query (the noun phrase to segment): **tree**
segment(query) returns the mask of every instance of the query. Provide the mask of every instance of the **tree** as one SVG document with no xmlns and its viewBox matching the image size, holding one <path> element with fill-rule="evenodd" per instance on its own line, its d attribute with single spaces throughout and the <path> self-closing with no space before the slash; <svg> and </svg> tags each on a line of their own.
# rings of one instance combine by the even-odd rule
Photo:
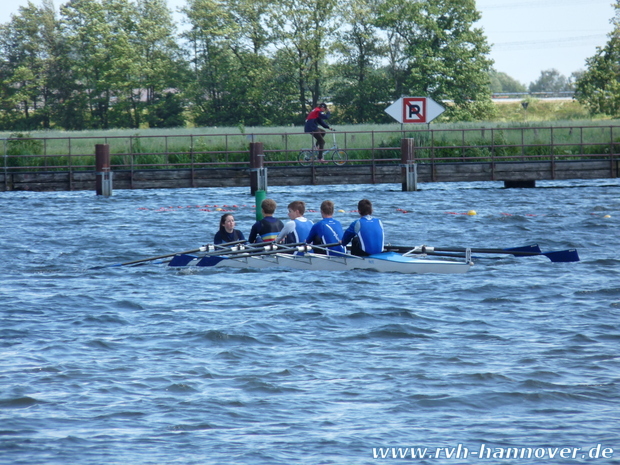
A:
<svg viewBox="0 0 620 465">
<path fill-rule="evenodd" d="M 389 75 L 379 66 L 381 58 L 387 53 L 388 49 L 376 26 L 375 4 L 374 0 L 351 0 L 347 3 L 342 5 L 341 12 L 342 23 L 350 26 L 340 30 L 333 48 L 339 58 L 338 63 L 330 68 L 329 75 L 333 81 L 330 86 L 330 94 L 338 109 L 338 115 L 341 121 L 360 123 L 381 120 L 385 115 L 384 111 L 385 103 L 391 99 Z"/>
<path fill-rule="evenodd" d="M 136 4 L 128 0 L 72 0 L 61 8 L 63 32 L 70 55 L 69 72 L 76 89 L 71 98 L 84 113 L 84 119 L 89 127 L 103 128 L 116 127 L 140 127 L 144 111 L 156 103 L 156 95 L 174 86 L 176 79 L 184 69 L 179 49 L 174 39 L 174 27 L 170 13 L 163 0 L 137 0 Z"/>
<path fill-rule="evenodd" d="M 171 92 L 169 92 L 163 97 L 158 94 L 154 94 L 154 100 L 150 106 L 147 118 L 150 127 L 164 128 L 173 127 L 180 127 L 185 125 L 185 120 L 183 116 L 184 108 L 182 99 L 178 95 Z"/>
<path fill-rule="evenodd" d="M 585 72 L 583 69 L 581 69 L 576 71 L 572 72 L 568 79 L 568 84 L 567 86 L 569 90 L 574 91 L 575 89 L 576 82 L 578 81 L 584 76 Z"/>
<path fill-rule="evenodd" d="M 298 96 L 298 118 L 301 123 L 308 112 L 308 104 L 315 107 L 322 95 L 321 83 L 324 77 L 322 65 L 325 59 L 333 38 L 332 34 L 335 29 L 334 16 L 334 9 L 336 5 L 336 0 L 311 0 L 304 2 L 299 2 L 295 0 L 280 0 L 272 5 L 270 24 L 275 36 L 276 46 L 279 50 L 280 57 L 288 60 L 295 69 L 295 74 Z"/>
<path fill-rule="evenodd" d="M 550 93 L 568 91 L 569 90 L 569 82 L 567 78 L 555 69 L 550 69 L 542 71 L 540 77 L 529 85 L 530 92 L 546 92 Z"/>
<path fill-rule="evenodd" d="M 110 128 L 110 108 L 114 94 L 124 90 L 126 73 L 123 67 L 131 66 L 130 55 L 121 51 L 128 48 L 128 37 L 118 23 L 118 16 L 112 11 L 108 12 L 107 6 L 97 0 L 71 0 L 61 8 L 63 31 L 72 57 L 70 74 L 73 79 L 79 96 L 86 107 L 81 110 L 86 112 L 85 119 L 90 127 Z M 118 9 L 123 6 L 117 4 Z"/>
<path fill-rule="evenodd" d="M 18 15 L 12 15 L 10 23 L 0 26 L 0 72 L 2 77 L 0 97 L 5 123 L 18 129 L 50 128 L 50 117 L 47 104 L 53 95 L 49 87 L 49 79 L 54 60 L 54 43 L 57 39 L 57 22 L 52 3 L 46 0 L 41 7 L 34 6 L 30 1 L 26 7 L 20 7 Z"/>
<path fill-rule="evenodd" d="M 192 107 L 194 122 L 199 125 L 206 125 L 221 124 L 217 115 L 224 114 L 223 107 L 224 86 L 231 67 L 231 55 L 226 44 L 226 36 L 232 32 L 233 22 L 229 15 L 224 3 L 216 0 L 190 0 L 182 11 L 186 14 L 190 30 L 182 34 L 190 46 L 192 55 L 191 59 L 192 71 L 194 78 L 187 91 Z"/>
<path fill-rule="evenodd" d="M 187 71 L 186 63 L 182 60 L 180 48 L 175 39 L 175 27 L 170 10 L 167 8 L 165 0 L 137 0 L 135 15 L 127 25 L 130 32 L 130 44 L 135 58 L 139 65 L 136 69 L 137 74 L 132 81 L 136 87 L 128 90 L 127 98 L 130 103 L 134 127 L 140 127 L 142 112 L 158 104 L 162 93 L 166 93 L 165 101 L 177 103 L 178 97 L 168 97 L 171 88 L 176 88 L 186 75 Z M 182 124 L 176 116 L 174 125 Z"/>
<path fill-rule="evenodd" d="M 604 47 L 597 47 L 596 54 L 586 60 L 586 69 L 575 84 L 575 96 L 580 103 L 586 106 L 591 114 L 605 114 L 615 117 L 620 116 L 620 0 L 616 0 L 614 5 L 615 15 L 611 22 L 615 27 L 609 35 L 609 39 Z"/>
<path fill-rule="evenodd" d="M 527 92 L 526 86 L 521 83 L 507 74 L 503 72 L 499 72 L 494 69 L 492 69 L 489 73 L 491 91 L 494 93 L 514 93 Z"/>
<path fill-rule="evenodd" d="M 474 0 L 423 0 L 412 2 L 408 0 L 384 0 L 379 6 L 378 24 L 387 31 L 395 33 L 402 41 L 403 60 L 406 64 L 406 72 L 404 76 L 403 90 L 411 95 L 428 96 L 439 102 L 451 100 L 452 104 L 447 106 L 446 115 L 456 119 L 464 120 L 490 116 L 493 110 L 490 94 L 488 73 L 493 62 L 487 56 L 490 50 L 482 30 L 472 26 L 480 17 L 480 13 L 476 10 Z"/>
</svg>

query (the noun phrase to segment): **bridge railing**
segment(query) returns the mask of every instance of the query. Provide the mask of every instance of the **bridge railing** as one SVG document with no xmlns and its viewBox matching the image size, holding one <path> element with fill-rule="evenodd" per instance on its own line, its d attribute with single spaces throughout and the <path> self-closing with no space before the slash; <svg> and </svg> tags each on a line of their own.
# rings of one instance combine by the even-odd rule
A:
<svg viewBox="0 0 620 465">
<path fill-rule="evenodd" d="M 5 174 L 22 172 L 91 171 L 95 169 L 95 144 L 106 144 L 110 146 L 112 170 L 170 169 L 249 168 L 249 141 L 261 141 L 264 147 L 265 166 L 296 166 L 300 149 L 311 147 L 311 135 L 298 132 L 279 133 L 261 132 L 252 134 L 186 134 L 48 137 L 11 137 L 0 140 L 3 159 L 2 168 Z M 347 151 L 350 164 L 400 164 L 400 140 L 412 137 L 415 141 L 415 161 L 423 163 L 478 162 L 490 161 L 498 162 L 544 160 L 615 159 L 620 151 L 620 126 L 608 125 L 586 126 L 502 127 L 485 128 L 481 127 L 434 129 L 426 127 L 379 131 L 339 131 L 335 133 L 338 147 Z M 333 145 L 332 135 L 328 132 L 325 136 L 327 149 Z"/>
</svg>

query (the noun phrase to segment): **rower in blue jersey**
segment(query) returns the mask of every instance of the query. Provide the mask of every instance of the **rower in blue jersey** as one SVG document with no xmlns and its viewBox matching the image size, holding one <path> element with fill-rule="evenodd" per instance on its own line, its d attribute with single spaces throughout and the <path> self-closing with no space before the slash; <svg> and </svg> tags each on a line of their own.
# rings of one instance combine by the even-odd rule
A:
<svg viewBox="0 0 620 465">
<path fill-rule="evenodd" d="M 344 233 L 342 241 L 344 247 L 351 241 L 351 255 L 366 256 L 383 252 L 384 244 L 384 229 L 381 221 L 377 218 L 371 216 L 373 212 L 371 200 L 363 199 L 358 202 L 358 210 L 361 217 L 350 225 Z"/>
<path fill-rule="evenodd" d="M 320 209 L 321 209 L 322 220 L 313 225 L 306 239 L 307 243 L 315 245 L 330 244 L 336 243 L 341 241 L 343 236 L 343 231 L 340 221 L 333 219 L 334 207 L 334 202 L 327 200 L 322 202 Z M 327 255 L 341 255 L 345 252 L 345 248 L 341 245 L 329 247 Z M 323 254 L 327 252 L 323 249 L 313 248 L 313 253 Z"/>
<path fill-rule="evenodd" d="M 313 225 L 313 222 L 304 217 L 305 211 L 305 203 L 302 201 L 293 201 L 288 206 L 288 215 L 291 221 L 287 222 L 279 233 L 276 242 L 279 243 L 283 242 L 287 244 L 305 242 L 309 232 Z"/>
<path fill-rule="evenodd" d="M 279 232 L 283 229 L 284 225 L 281 221 L 273 216 L 277 206 L 274 200 L 267 198 L 262 201 L 261 207 L 263 218 L 252 226 L 248 241 L 251 243 L 274 241 L 277 237 Z"/>
</svg>

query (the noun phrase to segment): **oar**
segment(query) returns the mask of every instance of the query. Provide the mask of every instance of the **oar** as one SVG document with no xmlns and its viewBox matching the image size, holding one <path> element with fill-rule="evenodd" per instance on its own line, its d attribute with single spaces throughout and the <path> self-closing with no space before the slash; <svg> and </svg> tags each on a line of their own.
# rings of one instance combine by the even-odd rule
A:
<svg viewBox="0 0 620 465">
<path fill-rule="evenodd" d="M 254 249 L 257 251 L 252 251 L 248 249 L 244 250 L 240 253 L 230 256 L 222 256 L 225 254 L 205 254 L 195 266 L 206 267 L 216 266 L 221 260 L 231 259 L 231 260 L 262 256 L 301 251 L 310 247 L 305 243 L 299 243 L 279 245 L 274 243 L 274 244 L 261 248 L 259 247 Z M 186 266 L 192 259 L 183 259 L 186 257 L 175 257 L 169 266 Z"/>
<path fill-rule="evenodd" d="M 305 242 L 294 243 L 290 244 L 277 244 L 274 242 L 267 242 L 263 243 L 255 243 L 248 247 L 230 248 L 230 250 L 218 251 L 213 251 L 197 256 L 192 256 L 188 253 L 175 255 L 171 260 L 159 263 L 169 263 L 169 266 L 176 267 L 181 267 L 185 266 L 195 259 L 201 259 L 207 257 L 212 257 L 216 258 L 231 255 L 239 255 L 244 257 L 251 256 L 268 254 L 283 253 L 293 251 L 298 251 L 297 247 L 306 246 Z"/>
<path fill-rule="evenodd" d="M 340 242 L 335 242 L 337 243 L 323 244 L 318 245 L 312 244 L 308 244 L 310 245 L 312 249 L 317 249 L 322 250 L 326 252 L 328 256 L 350 256 L 345 253 L 347 252 L 342 252 L 335 250 L 330 249 L 330 247 L 335 247 L 343 244 Z"/>
<path fill-rule="evenodd" d="M 471 248 L 471 253 L 486 254 L 503 254 L 517 256 L 535 256 L 542 255 L 547 257 L 553 262 L 575 262 L 580 260 L 576 249 L 572 249 L 559 251 L 542 252 L 537 245 L 530 246 L 504 249 L 494 248 Z M 385 248 L 389 251 L 401 253 L 439 255 L 437 252 L 449 252 L 466 253 L 467 248 L 459 247 L 436 247 L 418 246 L 414 247 L 398 246 L 393 246 L 389 245 Z"/>
<path fill-rule="evenodd" d="M 265 246 L 263 251 L 260 250 L 246 254 L 240 254 L 239 258 L 240 258 L 269 255 L 282 253 L 299 252 L 306 252 L 317 246 L 303 242 L 298 243 L 284 244 L 275 244 L 272 246 Z M 336 246 L 342 244 L 339 242 L 337 243 L 325 244 L 317 248 L 319 248 Z M 233 255 L 232 259 L 237 258 Z"/>
<path fill-rule="evenodd" d="M 135 260 L 118 264 L 98 266 L 91 269 L 101 268 L 106 267 L 111 267 L 133 265 L 150 261 L 171 257 L 178 255 L 183 255 L 206 251 L 212 247 L 211 245 L 206 245 L 199 248 L 185 251 L 172 253 L 148 258 Z M 214 246 L 215 247 L 225 248 L 236 245 L 247 241 L 245 240 L 239 240 L 233 242 L 218 244 Z M 219 250 L 218 253 L 222 253 Z"/>
</svg>

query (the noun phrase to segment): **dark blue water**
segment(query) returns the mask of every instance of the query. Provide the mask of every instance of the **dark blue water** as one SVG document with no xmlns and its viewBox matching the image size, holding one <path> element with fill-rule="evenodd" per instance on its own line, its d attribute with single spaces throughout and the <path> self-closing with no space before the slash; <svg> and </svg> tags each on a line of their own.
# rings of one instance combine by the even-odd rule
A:
<svg viewBox="0 0 620 465">
<path fill-rule="evenodd" d="M 385 225 L 387 240 L 394 244 L 488 247 L 509 247 L 538 243 L 544 251 L 577 248 L 582 260 L 577 263 L 553 263 L 544 257 L 480 259 L 466 275 L 401 275 L 359 271 L 328 273 L 271 269 L 176 271 L 157 265 L 92 268 L 198 247 L 212 240 L 222 210 L 233 210 L 246 237 L 255 215 L 249 188 L 223 189 L 115 191 L 111 199 L 97 198 L 93 192 L 49 193 L 1 193 L 2 221 L 0 239 L 0 464 L 195 464 L 558 463 L 620 463 L 620 182 L 610 181 L 539 182 L 536 189 L 503 189 L 500 183 L 423 184 L 419 193 L 402 193 L 399 185 L 270 188 L 283 220 L 290 200 L 304 199 L 316 221 L 321 200 L 332 199 L 345 226 L 356 217 L 356 201 L 368 196 Z M 508 448 L 540 456 L 528 459 L 505 458 Z M 429 448 L 426 458 L 412 458 L 410 447 Z M 495 455 L 478 457 L 481 446 Z M 408 458 L 394 458 L 395 447 Z M 560 448 L 572 448 L 561 457 Z"/>
</svg>

